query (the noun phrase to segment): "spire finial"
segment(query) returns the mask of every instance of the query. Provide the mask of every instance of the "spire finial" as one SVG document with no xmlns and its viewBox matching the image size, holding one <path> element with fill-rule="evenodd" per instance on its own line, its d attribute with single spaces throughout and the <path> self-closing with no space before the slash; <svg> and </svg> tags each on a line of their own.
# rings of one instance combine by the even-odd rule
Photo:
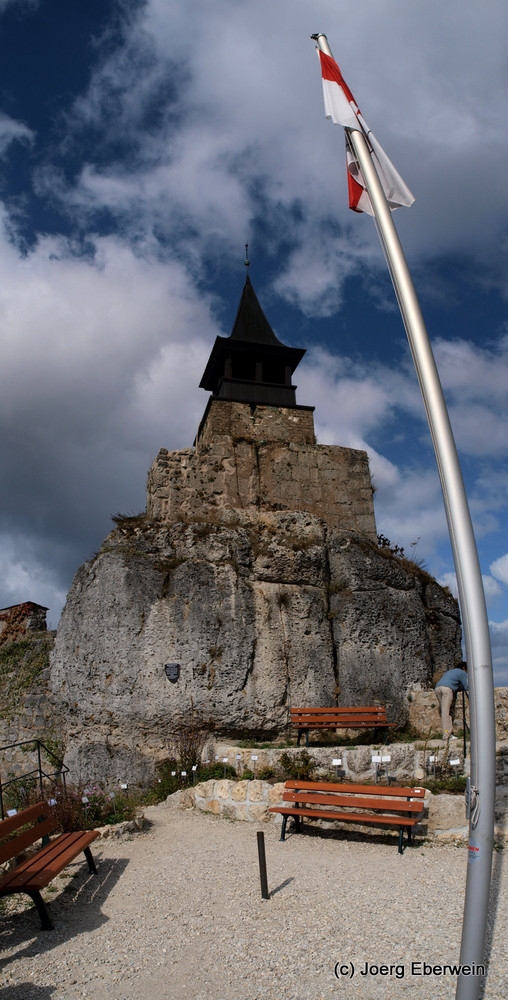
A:
<svg viewBox="0 0 508 1000">
<path fill-rule="evenodd" d="M 248 268 L 250 264 L 250 260 L 248 258 L 248 243 L 246 243 L 245 246 L 245 259 L 244 263 L 246 268 Z"/>
</svg>

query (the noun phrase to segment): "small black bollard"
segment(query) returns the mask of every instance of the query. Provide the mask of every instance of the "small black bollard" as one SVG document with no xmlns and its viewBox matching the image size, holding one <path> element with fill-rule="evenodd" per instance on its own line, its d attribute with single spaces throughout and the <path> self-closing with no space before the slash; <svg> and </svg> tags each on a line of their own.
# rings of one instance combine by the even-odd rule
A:
<svg viewBox="0 0 508 1000">
<path fill-rule="evenodd" d="M 265 852 L 264 833 L 261 831 L 257 831 L 258 852 L 260 873 L 261 891 L 262 898 L 266 900 L 270 899 L 267 880 L 266 859 Z"/>
</svg>

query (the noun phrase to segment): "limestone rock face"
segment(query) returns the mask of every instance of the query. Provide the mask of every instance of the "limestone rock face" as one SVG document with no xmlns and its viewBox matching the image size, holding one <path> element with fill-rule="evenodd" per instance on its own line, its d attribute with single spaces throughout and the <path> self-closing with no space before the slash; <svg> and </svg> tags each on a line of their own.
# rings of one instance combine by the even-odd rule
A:
<svg viewBox="0 0 508 1000">
<path fill-rule="evenodd" d="M 455 655 L 460 658 L 460 630 L 457 603 L 426 574 L 381 549 L 364 536 L 345 534 L 309 512 L 235 510 L 224 511 L 220 523 L 206 521 L 161 523 L 145 516 L 121 519 L 95 558 L 77 571 L 59 626 L 51 667 L 51 692 L 68 724 L 68 754 L 66 760 L 84 779 L 107 774 L 118 779 L 138 780 L 147 776 L 154 757 L 167 755 L 168 737 L 195 712 L 221 736 L 275 736 L 287 732 L 289 706 L 385 703 L 390 718 L 402 724 L 407 718 L 406 689 L 413 684 L 429 685 L 434 671 L 444 670 Z M 179 680 L 170 684 L 164 669 L 166 663 L 180 664 Z"/>
<path fill-rule="evenodd" d="M 194 448 L 171 453 L 162 448 L 149 473 L 146 515 L 116 518 L 117 528 L 109 535 L 96 558 L 77 571 L 60 623 L 50 672 L 53 696 L 68 725 L 67 763 L 86 780 L 93 777 L 144 778 L 155 757 L 168 755 L 168 737 L 196 715 L 220 737 L 287 735 L 290 706 L 368 705 L 377 701 L 386 705 L 389 718 L 403 725 L 408 714 L 407 689 L 410 685 L 428 686 L 435 671 L 442 671 L 461 654 L 458 604 L 426 574 L 377 545 L 371 483 L 366 452 L 315 443 L 312 408 L 250 404 L 211 397 Z M 167 664 L 179 664 L 179 674 L 172 684 L 164 672 Z"/>
</svg>

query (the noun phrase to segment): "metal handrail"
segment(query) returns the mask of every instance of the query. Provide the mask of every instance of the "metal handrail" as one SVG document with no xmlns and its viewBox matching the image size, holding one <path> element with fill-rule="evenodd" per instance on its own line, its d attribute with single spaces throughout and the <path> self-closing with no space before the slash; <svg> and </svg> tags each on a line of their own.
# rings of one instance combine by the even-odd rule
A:
<svg viewBox="0 0 508 1000">
<path fill-rule="evenodd" d="M 43 787 L 43 778 L 49 780 L 56 779 L 61 780 L 65 791 L 66 786 L 65 775 L 69 772 L 69 768 L 64 764 L 63 760 L 59 759 L 56 754 L 38 739 L 32 739 L 30 740 L 20 741 L 0 747 L 0 754 L 4 751 L 24 746 L 31 746 L 37 753 L 37 767 L 29 772 L 25 772 L 19 776 L 2 783 L 0 774 L 0 817 L 3 821 L 5 817 L 4 811 L 3 790 L 11 785 L 36 775 L 38 776 L 41 798 L 44 794 Z M 56 766 L 55 771 L 48 774 L 43 770 L 42 765 L 41 750 L 45 752 L 55 762 Z"/>
</svg>

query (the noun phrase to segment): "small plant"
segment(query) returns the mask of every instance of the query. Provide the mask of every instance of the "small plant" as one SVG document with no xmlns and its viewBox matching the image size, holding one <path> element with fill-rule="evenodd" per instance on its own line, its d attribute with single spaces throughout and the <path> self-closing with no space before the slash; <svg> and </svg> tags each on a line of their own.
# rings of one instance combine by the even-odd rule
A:
<svg viewBox="0 0 508 1000">
<path fill-rule="evenodd" d="M 10 772 L 7 781 L 3 787 L 2 792 L 3 805 L 5 814 L 8 810 L 15 809 L 18 811 L 27 808 L 41 799 L 40 793 L 39 782 L 35 776 L 28 776 L 18 779 Z"/>
<path fill-rule="evenodd" d="M 43 742 L 41 747 L 49 763 L 54 766 L 57 763 L 61 763 L 64 759 L 66 747 L 66 743 L 64 739 L 60 737 L 48 734 L 44 736 Z"/>
<path fill-rule="evenodd" d="M 424 779 L 423 786 L 434 794 L 446 792 L 453 794 L 463 794 L 466 788 L 467 779 L 464 775 L 450 776 L 443 775 L 434 779 Z"/>
<path fill-rule="evenodd" d="M 71 832 L 77 830 L 83 829 L 84 817 L 83 815 L 84 809 L 82 801 L 83 790 L 69 786 L 65 789 L 60 785 L 53 789 L 51 798 L 53 801 L 52 809 L 59 826 L 63 832 Z"/>
<path fill-rule="evenodd" d="M 119 513 L 112 515 L 112 520 L 123 535 L 131 535 L 139 528 L 143 527 L 147 521 L 147 516 L 145 512 L 132 515 L 127 515 Z"/>
<path fill-rule="evenodd" d="M 191 774 L 193 767 L 200 764 L 201 755 L 209 736 L 200 719 L 192 712 L 190 722 L 181 726 L 177 732 L 173 734 L 170 740 L 171 757 L 177 761 L 179 769 Z"/>
<path fill-rule="evenodd" d="M 197 773 L 197 782 L 203 782 L 212 779 L 220 779 L 225 777 L 234 780 L 238 779 L 238 775 L 234 767 L 228 763 L 225 766 L 223 762 L 218 761 L 211 764 L 199 767 Z"/>
<path fill-rule="evenodd" d="M 404 548 L 392 543 L 387 537 L 382 534 L 377 534 L 377 540 L 378 546 L 382 549 L 388 550 L 392 555 L 399 557 L 405 557 Z"/>
<path fill-rule="evenodd" d="M 173 757 L 160 762 L 156 767 L 156 776 L 150 787 L 144 792 L 143 800 L 145 804 L 153 804 L 163 801 L 170 795 L 183 788 L 188 787 L 194 783 L 192 767 L 188 770 L 182 766 L 180 762 Z M 219 761 L 215 761 L 207 765 L 198 765 L 195 774 L 195 783 L 198 784 L 213 779 L 219 780 L 225 777 L 234 780 L 238 780 L 238 774 L 233 766 Z M 186 771 L 186 775 L 182 775 L 182 771 Z"/>
<path fill-rule="evenodd" d="M 266 766 L 260 769 L 257 776 L 259 780 L 268 781 L 277 777 L 277 773 L 274 767 Z"/>
<path fill-rule="evenodd" d="M 299 754 L 292 756 L 286 752 L 281 755 L 279 762 L 279 766 L 284 776 L 284 781 L 288 778 L 293 779 L 308 779 L 312 777 L 316 768 L 316 763 L 306 750 L 302 750 Z"/>
<path fill-rule="evenodd" d="M 101 785 L 69 785 L 65 788 L 60 783 L 52 788 L 51 797 L 54 801 L 53 810 L 59 825 L 64 832 L 92 829 L 98 826 L 113 824 L 133 819 L 139 804 L 138 797 L 123 791 L 109 792 Z"/>
</svg>

